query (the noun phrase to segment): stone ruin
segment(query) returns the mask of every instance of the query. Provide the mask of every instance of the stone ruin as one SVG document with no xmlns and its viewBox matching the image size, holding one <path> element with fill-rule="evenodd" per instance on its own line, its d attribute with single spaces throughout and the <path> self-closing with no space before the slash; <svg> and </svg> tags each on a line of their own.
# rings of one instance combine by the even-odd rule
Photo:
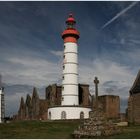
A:
<svg viewBox="0 0 140 140">
<path fill-rule="evenodd" d="M 95 110 L 94 112 L 90 112 L 90 116 L 89 119 L 85 120 L 84 121 L 78 128 L 79 129 L 75 130 L 73 134 L 74 138 L 86 138 L 102 136 L 108 136 L 117 134 L 121 133 L 121 129 L 118 128 L 111 120 L 107 120 L 102 110 Z"/>
<path fill-rule="evenodd" d="M 95 96 L 96 94 L 95 106 L 94 111 L 91 111 L 89 117 L 89 119 L 83 120 L 82 124 L 78 127 L 79 128 L 75 130 L 73 134 L 74 138 L 89 138 L 103 136 L 108 136 L 117 134 L 121 133 L 121 129 L 116 125 L 111 121 L 113 120 L 108 120 L 106 116 L 101 107 L 101 106 L 98 105 L 98 85 L 99 81 L 96 76 L 94 81 L 95 85 Z"/>
</svg>

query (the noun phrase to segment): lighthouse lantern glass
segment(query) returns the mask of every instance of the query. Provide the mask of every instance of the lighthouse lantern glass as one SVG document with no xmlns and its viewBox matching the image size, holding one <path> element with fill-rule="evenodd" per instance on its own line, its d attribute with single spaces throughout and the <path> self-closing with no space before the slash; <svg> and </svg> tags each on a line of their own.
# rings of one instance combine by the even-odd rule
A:
<svg viewBox="0 0 140 140">
<path fill-rule="evenodd" d="M 74 23 L 72 22 L 68 22 L 67 24 L 67 28 L 74 28 Z"/>
</svg>

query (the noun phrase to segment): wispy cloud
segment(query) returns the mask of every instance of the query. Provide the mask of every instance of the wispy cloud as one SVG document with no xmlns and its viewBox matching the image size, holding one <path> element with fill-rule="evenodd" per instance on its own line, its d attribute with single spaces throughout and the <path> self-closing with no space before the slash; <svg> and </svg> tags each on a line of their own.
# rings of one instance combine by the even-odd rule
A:
<svg viewBox="0 0 140 140">
<path fill-rule="evenodd" d="M 135 44 L 140 45 L 140 40 L 132 39 L 130 39 L 130 43 L 131 42 Z"/>
<path fill-rule="evenodd" d="M 138 1 L 134 1 L 136 2 L 133 2 L 127 7 L 120 12 L 115 15 L 117 16 L 115 16 L 101 27 L 101 29 L 104 29 L 106 27 L 118 18 L 129 10 L 133 7 L 138 3 Z"/>
<path fill-rule="evenodd" d="M 61 78 L 60 71 L 60 66 L 57 65 L 59 64 L 41 58 L 31 57 L 26 56 L 25 58 L 23 57 L 16 57 L 14 56 L 6 59 L 7 63 L 5 63 L 2 65 L 1 66 L 1 73 L 2 73 L 4 78 L 3 78 L 6 82 L 14 84 L 18 83 L 21 84 L 25 84 L 39 86 L 47 86 L 48 84 L 57 82 L 60 76 Z"/>
<path fill-rule="evenodd" d="M 80 83 L 85 83 L 90 85 L 90 90 L 91 94 L 95 94 L 95 89 L 93 81 L 95 76 L 97 76 L 98 77 L 100 82 L 99 85 L 99 95 L 109 94 L 116 95 L 120 96 L 121 101 L 122 101 L 122 99 L 126 101 L 128 99 L 129 94 L 129 90 L 131 87 L 135 78 L 135 74 L 133 74 L 130 67 L 124 65 L 120 65 L 120 64 L 115 62 L 111 60 L 104 60 L 97 58 L 99 59 L 95 59 L 92 63 L 91 61 L 87 62 L 85 63 L 87 64 L 82 63 L 79 66 L 79 79 Z M 127 102 L 124 104 L 121 102 L 121 111 L 124 112 L 126 108 L 127 104 Z"/>
<path fill-rule="evenodd" d="M 64 51 L 58 51 L 50 50 L 50 53 L 56 56 L 62 57 L 63 55 L 62 56 L 63 52 Z"/>
</svg>

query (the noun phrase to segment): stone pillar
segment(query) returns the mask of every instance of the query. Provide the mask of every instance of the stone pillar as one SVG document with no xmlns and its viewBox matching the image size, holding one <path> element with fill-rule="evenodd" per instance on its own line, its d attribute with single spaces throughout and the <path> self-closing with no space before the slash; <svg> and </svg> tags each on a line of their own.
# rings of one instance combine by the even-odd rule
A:
<svg viewBox="0 0 140 140">
<path fill-rule="evenodd" d="M 96 76 L 94 80 L 95 88 L 95 109 L 98 109 L 98 87 L 99 81 L 97 77 Z"/>
</svg>

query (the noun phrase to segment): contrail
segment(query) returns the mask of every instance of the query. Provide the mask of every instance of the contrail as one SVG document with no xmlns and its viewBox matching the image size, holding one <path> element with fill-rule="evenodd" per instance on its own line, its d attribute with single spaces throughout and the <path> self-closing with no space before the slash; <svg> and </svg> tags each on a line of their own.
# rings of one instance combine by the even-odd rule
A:
<svg viewBox="0 0 140 140">
<path fill-rule="evenodd" d="M 120 12 L 115 15 L 117 16 L 115 16 L 101 27 L 101 29 L 103 29 L 110 24 L 115 20 L 121 16 L 123 14 L 129 10 L 139 2 L 140 1 L 134 1 L 136 2 L 132 2 L 128 7 L 124 9 Z"/>
</svg>

